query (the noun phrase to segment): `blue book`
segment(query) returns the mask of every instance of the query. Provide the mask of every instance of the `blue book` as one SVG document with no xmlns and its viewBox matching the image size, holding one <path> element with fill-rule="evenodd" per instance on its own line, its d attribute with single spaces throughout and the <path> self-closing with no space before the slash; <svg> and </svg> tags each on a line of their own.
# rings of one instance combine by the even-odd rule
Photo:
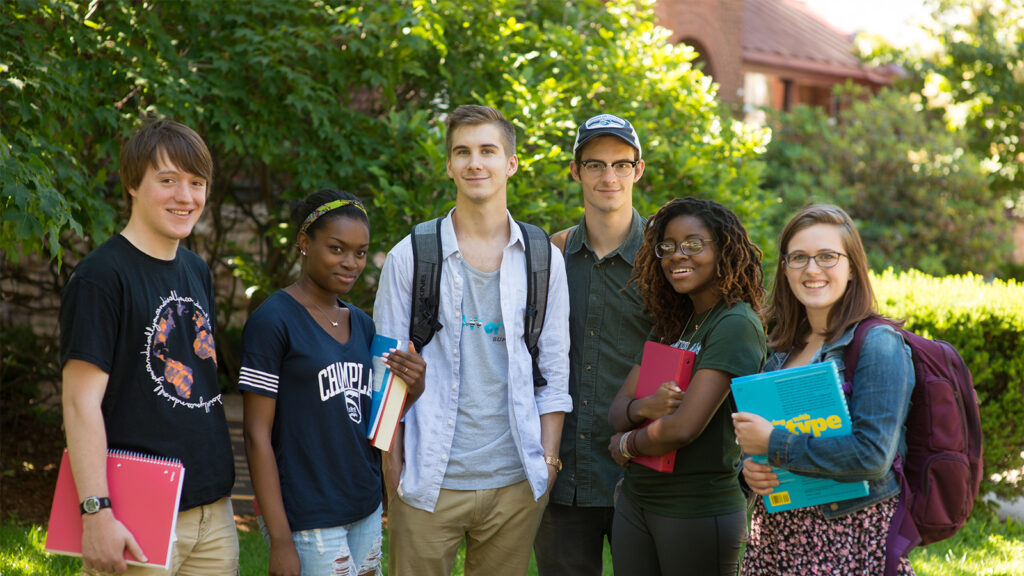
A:
<svg viewBox="0 0 1024 576">
<path fill-rule="evenodd" d="M 785 428 L 796 434 L 812 434 L 816 437 L 825 438 L 852 434 L 852 428 L 848 408 L 835 362 L 830 361 L 798 367 L 734 378 L 731 387 L 738 410 L 762 416 L 776 426 Z M 780 483 L 771 494 L 764 496 L 764 504 L 769 513 L 823 504 L 865 496 L 868 492 L 867 482 L 839 482 L 834 480 L 804 476 L 773 466 Z M 771 465 L 764 455 L 753 456 L 754 461 Z"/>
<path fill-rule="evenodd" d="M 407 394 L 407 387 L 405 382 L 391 372 L 384 362 L 383 355 L 394 349 L 399 349 L 404 346 L 404 342 L 375 333 L 370 349 L 373 371 L 371 394 L 371 407 L 370 416 L 367 420 L 367 436 L 374 446 L 384 451 L 390 451 L 396 430 L 401 418 Z"/>
</svg>

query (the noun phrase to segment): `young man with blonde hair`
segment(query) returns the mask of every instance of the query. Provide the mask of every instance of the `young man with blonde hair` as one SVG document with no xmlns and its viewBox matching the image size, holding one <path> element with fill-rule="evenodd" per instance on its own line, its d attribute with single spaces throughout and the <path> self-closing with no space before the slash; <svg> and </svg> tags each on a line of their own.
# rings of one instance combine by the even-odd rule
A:
<svg viewBox="0 0 1024 576">
<path fill-rule="evenodd" d="M 514 128 L 496 109 L 480 106 L 460 106 L 448 116 L 446 169 L 457 190 L 455 208 L 440 221 L 441 271 L 438 323 L 442 326 L 420 352 L 427 364 L 425 391 L 406 415 L 391 452 L 385 456 L 385 479 L 389 493 L 390 573 L 396 576 L 443 576 L 451 573 L 461 540 L 466 539 L 466 576 L 519 576 L 527 573 L 532 543 L 560 463 L 557 459 L 563 416 L 573 408 L 566 390 L 568 375 L 568 300 L 563 259 L 543 238 L 551 256 L 545 320 L 539 342 L 538 367 L 547 384 L 535 387 L 532 357 L 524 341 L 524 311 L 526 307 L 526 250 L 524 234 L 507 210 L 507 180 L 518 170 Z M 389 252 L 381 276 L 373 315 L 379 333 L 403 339 L 410 333 L 414 264 L 412 241 L 408 236 Z"/>
</svg>

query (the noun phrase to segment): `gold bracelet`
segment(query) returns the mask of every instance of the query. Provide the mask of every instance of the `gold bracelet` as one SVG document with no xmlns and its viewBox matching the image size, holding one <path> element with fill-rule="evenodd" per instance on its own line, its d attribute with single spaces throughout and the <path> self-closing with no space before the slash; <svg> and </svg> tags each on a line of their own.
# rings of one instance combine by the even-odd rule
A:
<svg viewBox="0 0 1024 576">
<path fill-rule="evenodd" d="M 545 463 L 552 466 L 556 468 L 556 473 L 562 471 L 562 462 L 559 457 L 545 455 L 544 457 Z"/>
</svg>

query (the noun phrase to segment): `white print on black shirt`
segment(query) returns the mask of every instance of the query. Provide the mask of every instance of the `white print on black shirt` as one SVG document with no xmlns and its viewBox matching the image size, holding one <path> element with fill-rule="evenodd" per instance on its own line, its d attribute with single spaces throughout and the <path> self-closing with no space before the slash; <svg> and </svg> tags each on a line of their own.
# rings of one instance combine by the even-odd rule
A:
<svg viewBox="0 0 1024 576">
<path fill-rule="evenodd" d="M 205 399 L 200 395 L 194 397 L 195 371 L 203 363 L 208 362 L 216 366 L 216 352 L 212 327 L 208 315 L 199 302 L 190 297 L 178 295 L 176 291 L 171 291 L 170 296 L 161 300 L 156 310 L 152 324 L 146 328 L 147 346 L 142 353 L 145 357 L 147 370 L 155 382 L 154 392 L 178 406 L 209 411 L 211 406 L 222 402 L 219 392 L 211 399 Z"/>
<path fill-rule="evenodd" d="M 337 362 L 326 367 L 319 372 L 318 377 L 320 399 L 325 402 L 339 394 L 343 394 L 350 419 L 359 425 L 362 421 L 360 395 L 371 395 L 370 383 L 372 379 L 372 368 L 368 378 L 364 379 L 363 374 L 364 365 L 356 362 Z"/>
</svg>

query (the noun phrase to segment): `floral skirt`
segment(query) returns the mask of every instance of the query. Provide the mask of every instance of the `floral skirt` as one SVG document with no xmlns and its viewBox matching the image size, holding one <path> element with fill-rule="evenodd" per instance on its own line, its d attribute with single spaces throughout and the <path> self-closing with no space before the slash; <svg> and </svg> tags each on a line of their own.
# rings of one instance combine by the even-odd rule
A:
<svg viewBox="0 0 1024 576">
<path fill-rule="evenodd" d="M 833 520 L 826 519 L 817 508 L 813 507 L 768 514 L 760 497 L 756 497 L 749 538 L 742 562 L 741 576 L 794 576 L 801 575 L 858 576 L 884 576 L 886 539 L 898 498 L 894 497 L 875 505 Z M 901 558 L 897 572 L 898 576 L 914 576 L 913 570 L 907 558 Z"/>
</svg>

